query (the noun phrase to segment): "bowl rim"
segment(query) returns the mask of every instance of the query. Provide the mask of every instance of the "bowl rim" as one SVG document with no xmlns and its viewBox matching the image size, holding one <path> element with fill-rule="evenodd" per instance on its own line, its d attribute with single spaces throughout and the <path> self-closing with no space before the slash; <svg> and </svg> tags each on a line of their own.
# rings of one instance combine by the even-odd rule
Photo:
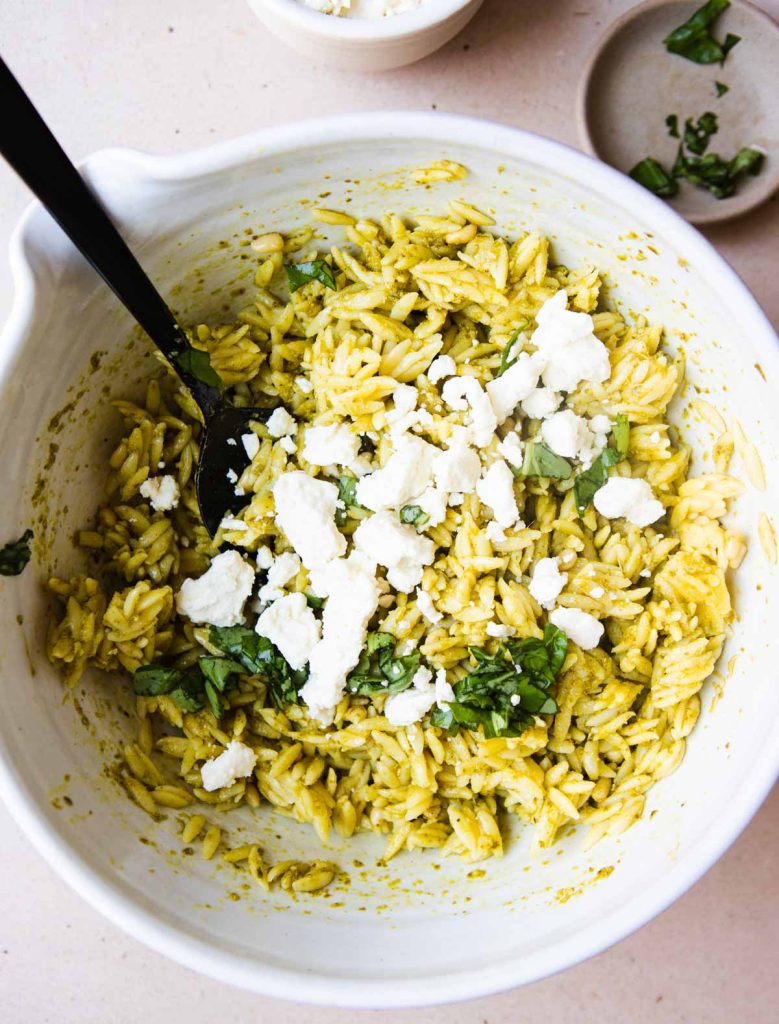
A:
<svg viewBox="0 0 779 1024">
<path fill-rule="evenodd" d="M 779 719 L 760 757 L 740 787 L 739 800 L 714 817 L 696 845 L 631 900 L 545 950 L 519 960 L 505 959 L 477 969 L 432 975 L 425 979 L 346 978 L 271 965 L 215 948 L 174 926 L 138 901 L 122 880 L 88 864 L 38 809 L 36 799 L 10 759 L 0 732 L 0 793 L 18 824 L 53 868 L 94 907 L 123 930 L 160 953 L 200 973 L 256 993 L 307 1004 L 386 1009 L 447 1003 L 483 996 L 542 979 L 593 956 L 633 933 L 679 898 L 715 863 L 751 820 L 779 774 Z M 657 235 L 684 251 L 708 278 L 715 274 L 723 301 L 735 308 L 752 337 L 767 374 L 779 380 L 779 345 L 768 319 L 741 279 L 705 238 L 664 203 L 622 173 L 566 145 L 529 132 L 485 120 L 448 114 L 400 111 L 343 115 L 279 126 L 181 154 L 155 155 L 131 149 L 102 149 L 80 163 L 85 172 L 115 166 L 136 174 L 140 182 L 183 182 L 237 167 L 257 159 L 308 149 L 321 144 L 359 140 L 368 144 L 399 138 L 444 146 L 453 139 L 466 139 L 476 148 L 529 161 L 542 169 L 578 176 L 596 193 L 633 208 L 643 208 L 653 221 Z M 9 255 L 14 292 L 10 315 L 0 337 L 0 390 L 5 385 L 17 354 L 24 346 L 35 304 L 35 272 L 26 252 L 26 235 L 41 206 L 31 202 L 11 238 Z"/>
<path fill-rule="evenodd" d="M 248 0 L 251 7 L 264 9 L 269 16 L 285 21 L 299 30 L 330 40 L 346 41 L 358 43 L 374 41 L 404 40 L 421 33 L 441 23 L 474 3 L 474 0 L 432 0 L 415 9 L 385 18 L 342 18 L 320 12 L 306 6 L 299 0 Z"/>
</svg>

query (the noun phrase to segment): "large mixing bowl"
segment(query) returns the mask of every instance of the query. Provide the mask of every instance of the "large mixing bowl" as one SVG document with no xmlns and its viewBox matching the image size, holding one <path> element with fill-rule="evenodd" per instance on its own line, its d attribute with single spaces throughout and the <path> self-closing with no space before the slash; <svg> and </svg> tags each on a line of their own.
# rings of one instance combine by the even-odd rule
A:
<svg viewBox="0 0 779 1024">
<path fill-rule="evenodd" d="M 762 493 L 748 483 L 734 518 L 751 543 L 736 583 L 736 617 L 717 680 L 703 691 L 704 711 L 680 768 L 650 791 L 646 813 L 637 825 L 585 852 L 576 833 L 539 858 L 519 827 L 505 857 L 473 867 L 429 853 L 400 855 L 385 868 L 376 864 L 384 843 L 374 835 L 334 842 L 327 854 L 351 873 L 351 885 L 326 898 L 245 889 L 237 869 L 182 854 L 177 813 L 156 824 L 128 799 L 112 771 L 120 746 L 133 731 L 127 685 L 98 675 L 82 682 L 68 699 L 42 651 L 49 608 L 43 585 L 49 571 L 71 572 L 82 564 L 72 536 L 99 504 L 107 454 L 122 427 L 108 400 L 133 389 L 153 361 L 123 311 L 39 206 L 30 208 L 12 242 L 16 300 L 0 346 L 0 432 L 4 485 L 0 494 L 0 537 L 4 542 L 36 522 L 36 557 L 23 576 L 1 581 L 2 691 L 0 789 L 16 818 L 63 878 L 116 923 L 161 952 L 197 970 L 259 992 L 303 1001 L 385 1007 L 457 1000 L 532 981 L 602 950 L 668 906 L 711 866 L 750 819 L 775 778 L 779 762 L 778 575 L 758 544 L 758 516 L 779 509 L 778 407 L 779 351 L 773 331 L 741 281 L 695 230 L 628 178 L 557 143 L 489 123 L 425 114 L 369 114 L 290 126 L 186 155 L 160 158 L 126 151 L 102 152 L 86 162 L 85 171 L 147 269 L 186 322 L 219 321 L 246 303 L 254 263 L 244 242 L 254 230 L 289 230 L 308 221 L 307 199 L 367 214 L 439 209 L 453 196 L 490 209 L 508 234 L 533 226 L 551 236 L 558 262 L 596 262 L 607 277 L 611 299 L 668 326 L 670 345 L 685 348 L 690 382 L 676 408 L 699 452 L 712 445 L 712 428 L 684 406 L 699 393 L 730 422 L 736 417 L 762 454 L 769 486 Z M 237 823 L 275 858 L 321 856 L 313 831 L 264 809 L 235 811 L 228 826 L 235 837 Z M 459 161 L 471 170 L 466 180 L 415 187 L 409 170 L 442 158 Z"/>
</svg>

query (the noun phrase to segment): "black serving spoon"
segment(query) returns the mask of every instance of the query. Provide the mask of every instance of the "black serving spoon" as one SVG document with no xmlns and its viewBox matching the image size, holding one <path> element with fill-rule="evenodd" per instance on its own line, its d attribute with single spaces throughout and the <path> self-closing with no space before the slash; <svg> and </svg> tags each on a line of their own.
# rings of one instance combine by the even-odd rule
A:
<svg viewBox="0 0 779 1024">
<path fill-rule="evenodd" d="M 237 512 L 250 498 L 236 494 L 232 474 L 240 475 L 249 461 L 239 436 L 249 431 L 250 421 L 267 420 L 273 408 L 236 408 L 223 399 L 223 383 L 211 366 L 208 354 L 192 348 L 177 321 L 108 216 L 4 62 L 0 58 L 0 109 L 3 115 L 0 136 L 0 152 L 162 352 L 191 393 L 203 415 L 205 425 L 195 477 L 196 492 L 202 520 L 211 537 L 215 534 L 226 512 Z"/>
</svg>

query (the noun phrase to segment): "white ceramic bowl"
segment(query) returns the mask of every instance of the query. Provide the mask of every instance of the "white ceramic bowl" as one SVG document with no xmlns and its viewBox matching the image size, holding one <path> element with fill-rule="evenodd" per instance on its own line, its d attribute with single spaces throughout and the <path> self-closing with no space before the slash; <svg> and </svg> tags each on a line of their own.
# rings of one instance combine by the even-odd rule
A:
<svg viewBox="0 0 779 1024">
<path fill-rule="evenodd" d="M 308 57 L 343 69 L 357 71 L 382 71 L 413 63 L 432 53 L 454 37 L 471 19 L 482 5 L 483 0 L 428 0 L 416 10 L 379 19 L 361 19 L 326 15 L 312 9 L 295 0 L 248 0 L 250 6 L 266 27 L 284 42 Z"/>
<path fill-rule="evenodd" d="M 737 621 L 722 663 L 736 657 L 715 707 L 708 685 L 702 715 L 681 768 L 651 790 L 645 817 L 626 833 L 583 853 L 578 836 L 533 859 L 519 829 L 505 858 L 483 864 L 484 878 L 468 879 L 469 866 L 431 854 L 401 855 L 386 868 L 373 867 L 383 844 L 370 835 L 333 843 L 327 854 L 352 872 L 351 887 L 327 899 L 244 892 L 235 870 L 180 854 L 177 814 L 155 825 L 102 769 L 132 728 L 126 687 L 111 679 L 90 679 L 63 705 L 61 684 L 41 651 L 48 613 L 42 583 L 52 566 L 67 572 L 80 564 L 70 538 L 98 502 L 106 454 L 121 428 L 107 401 L 134 384 L 151 359 L 141 341 L 125 347 L 132 330 L 128 318 L 39 207 L 29 209 L 11 243 L 16 300 L 0 346 L 0 429 L 5 485 L 0 492 L 0 537 L 4 542 L 34 520 L 43 549 L 22 577 L 1 580 L 2 678 L 0 729 L 0 791 L 31 838 L 64 878 L 113 921 L 156 949 L 202 972 L 253 990 L 302 1001 L 384 1007 L 458 1000 L 532 981 L 598 952 L 646 922 L 693 884 L 744 828 L 775 778 L 779 763 L 778 572 L 766 563 L 756 537 L 756 516 L 779 508 L 778 404 L 779 354 L 773 331 L 743 284 L 700 235 L 654 197 L 615 171 L 554 142 L 490 123 L 418 113 L 363 115 L 292 125 L 183 156 L 157 157 L 126 151 L 103 151 L 86 162 L 85 173 L 122 226 L 134 251 L 187 321 L 220 320 L 247 300 L 236 292 L 251 278 L 252 262 L 238 243 L 248 230 L 289 230 L 308 218 L 299 200 L 328 190 L 327 204 L 374 216 L 382 210 L 438 209 L 457 195 L 491 210 L 509 233 L 532 226 L 552 235 L 556 259 L 598 262 L 616 300 L 669 326 L 673 344 L 685 333 L 692 397 L 698 387 L 728 419 L 736 415 L 763 453 L 769 485 L 763 494 L 748 487 L 735 519 L 750 537 L 750 551 L 737 579 Z M 318 856 L 321 848 L 310 830 L 265 810 L 225 818 L 235 841 L 251 836 L 265 845 L 270 858 Z M 410 185 L 408 170 L 441 157 L 461 161 L 472 171 L 468 179 L 421 188 Z M 44 505 L 30 506 L 37 474 L 48 482 Z M 691 415 L 687 430 L 701 441 L 712 433 Z M 49 430 L 49 420 L 67 402 L 69 409 Z M 85 376 L 93 352 L 105 353 Z"/>
</svg>

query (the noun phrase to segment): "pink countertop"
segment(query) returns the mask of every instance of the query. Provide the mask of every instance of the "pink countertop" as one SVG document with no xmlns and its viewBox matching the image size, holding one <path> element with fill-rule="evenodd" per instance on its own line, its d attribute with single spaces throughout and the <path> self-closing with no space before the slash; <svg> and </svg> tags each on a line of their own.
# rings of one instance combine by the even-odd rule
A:
<svg viewBox="0 0 779 1024">
<path fill-rule="evenodd" d="M 189 149 L 269 125 L 326 114 L 371 109 L 437 109 L 496 119 L 576 144 L 575 99 L 579 78 L 591 46 L 610 21 L 632 5 L 626 0 L 488 0 L 471 25 L 441 52 L 414 66 L 373 76 L 347 74 L 312 65 L 271 38 L 241 0 L 1 0 L 0 27 L 3 54 L 72 156 L 115 145 L 162 151 Z M 0 807 L 0 1017 L 8 1024 L 198 1024 L 202 1021 L 262 1021 L 274 1024 L 346 1024 L 397 1021 L 413 1024 L 513 1024 L 541 1020 L 581 1024 L 676 1024 L 769 1024 L 779 1003 L 779 885 L 775 859 L 779 843 L 779 791 L 775 790 L 744 835 L 706 877 L 671 909 L 619 946 L 560 976 L 500 996 L 447 1008 L 387 1013 L 311 1009 L 248 995 L 202 978 L 150 952 L 98 916 L 54 875 Z M 775 324 L 779 322 L 779 290 L 776 279 L 779 197 L 747 217 L 705 232 L 746 281 Z M 7 313 L 11 289 L 4 243 L 29 196 L 3 164 L 0 177 L 0 318 Z M 779 18 L 779 0 L 765 0 L 761 6 Z"/>
</svg>

